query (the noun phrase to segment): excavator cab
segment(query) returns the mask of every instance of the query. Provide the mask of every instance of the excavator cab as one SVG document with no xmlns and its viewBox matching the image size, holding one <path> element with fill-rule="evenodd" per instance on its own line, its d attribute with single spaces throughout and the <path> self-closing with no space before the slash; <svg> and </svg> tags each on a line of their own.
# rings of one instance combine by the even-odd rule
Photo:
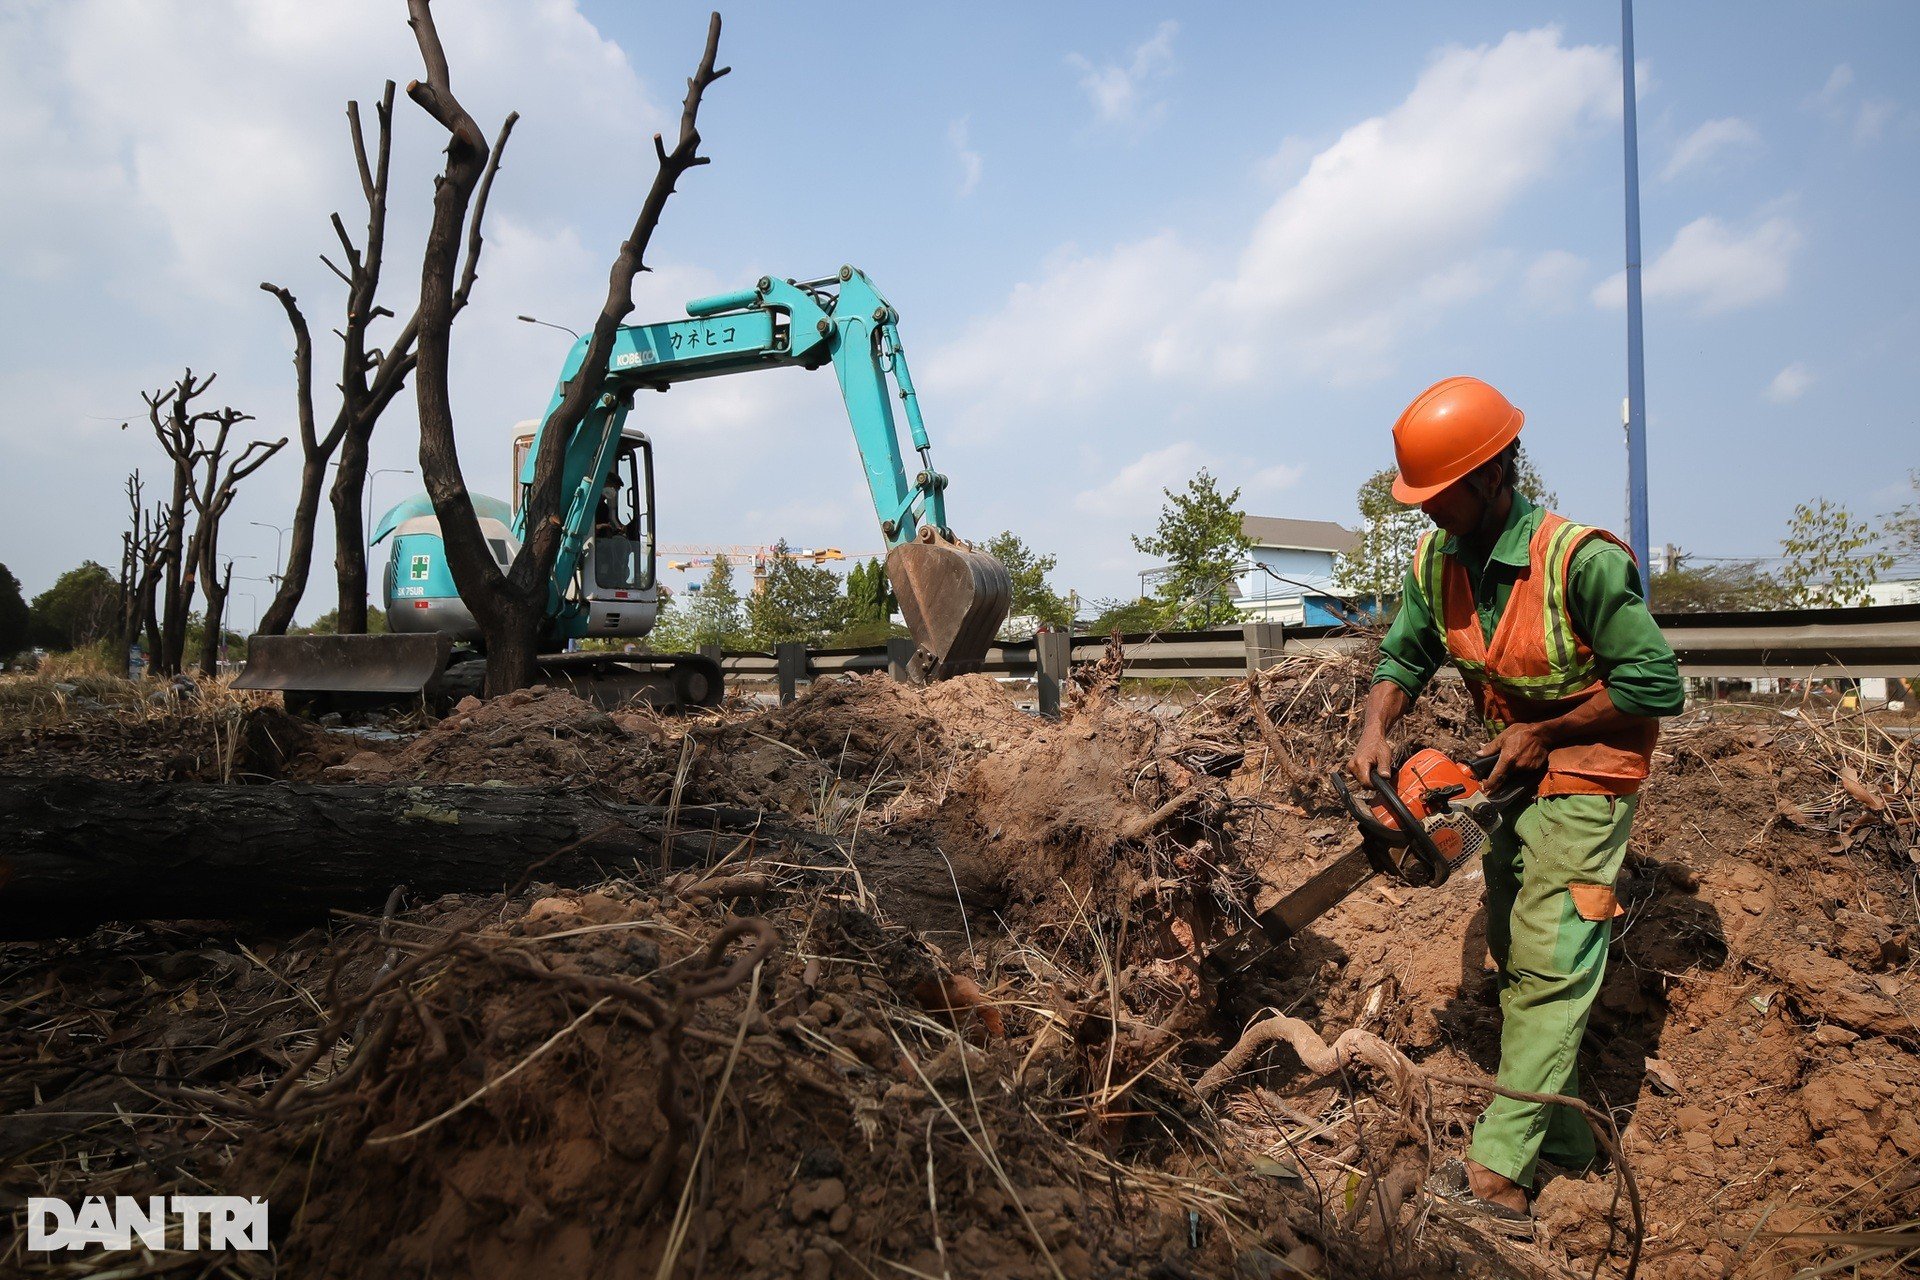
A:
<svg viewBox="0 0 1920 1280">
<path fill-rule="evenodd" d="M 583 605 L 582 616 L 568 621 L 568 635 L 555 638 L 618 637 L 636 638 L 648 634 L 657 619 L 659 604 L 653 465 L 651 440 L 639 430 L 623 429 L 610 466 L 595 502 L 591 523 L 567 597 Z M 525 430 L 513 442 L 514 475 L 524 476 L 535 436 Z M 516 524 L 524 486 L 514 485 Z"/>
</svg>

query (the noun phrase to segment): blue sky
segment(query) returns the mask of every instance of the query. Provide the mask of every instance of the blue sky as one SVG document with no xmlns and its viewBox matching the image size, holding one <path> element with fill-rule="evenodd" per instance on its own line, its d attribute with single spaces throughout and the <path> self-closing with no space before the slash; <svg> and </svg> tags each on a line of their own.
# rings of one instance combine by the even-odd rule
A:
<svg viewBox="0 0 1920 1280">
<path fill-rule="evenodd" d="M 667 319 L 695 294 L 855 263 L 895 302 L 960 533 L 1013 530 L 1061 558 L 1055 584 L 1093 598 L 1127 593 L 1145 562 L 1126 537 L 1152 526 L 1160 490 L 1210 465 L 1256 514 L 1351 520 L 1357 483 L 1391 458 L 1388 428 L 1401 406 L 1433 379 L 1463 371 L 1489 378 L 1528 412 L 1528 446 L 1571 517 L 1622 525 L 1624 352 L 1617 9 L 1615 5 L 966 5 L 729 7 L 721 81 L 701 117 L 712 165 L 689 175 L 662 225 L 634 319 Z M 340 297 L 314 255 L 329 248 L 328 211 L 359 223 L 340 106 L 418 71 L 398 0 L 312 5 L 75 0 L 0 5 L 0 154 L 11 180 L 0 223 L 13 250 L 0 265 L 0 425 L 8 446 L 0 555 L 33 594 L 84 556 L 115 562 L 124 472 L 160 473 L 151 437 L 116 425 L 184 364 L 221 371 L 220 391 L 273 437 L 292 431 L 288 333 L 261 279 L 293 286 L 318 332 L 335 323 Z M 1920 117 L 1911 71 L 1920 48 L 1920 7 L 1895 3 L 1642 5 L 1638 26 L 1653 537 L 1707 555 L 1770 554 L 1795 502 L 1823 495 L 1870 515 L 1900 502 L 1915 448 Z M 510 107 L 523 113 L 495 194 L 479 290 L 455 337 L 462 450 L 475 488 L 502 493 L 511 425 L 542 407 L 568 339 L 514 322 L 520 312 L 583 328 L 652 170 L 648 134 L 669 124 L 707 12 L 688 5 L 441 0 L 456 86 L 488 127 Z M 830 376 L 785 371 L 680 388 L 641 406 L 659 447 L 662 533 L 669 542 L 879 546 Z M 404 311 L 436 159 L 434 126 L 402 97 L 397 107 L 390 306 Z M 263 605 L 275 536 L 245 521 L 285 522 L 299 468 L 286 454 L 247 484 L 225 539 Z M 414 467 L 410 397 L 381 425 L 376 466 Z M 385 474 L 374 496 L 383 508 L 415 481 Z M 302 616 L 331 605 L 321 580 Z"/>
</svg>

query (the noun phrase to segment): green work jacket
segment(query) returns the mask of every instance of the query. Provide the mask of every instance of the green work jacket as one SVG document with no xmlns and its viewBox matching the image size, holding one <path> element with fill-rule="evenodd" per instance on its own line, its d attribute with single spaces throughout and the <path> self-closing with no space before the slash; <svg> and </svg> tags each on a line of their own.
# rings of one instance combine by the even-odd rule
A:
<svg viewBox="0 0 1920 1280">
<path fill-rule="evenodd" d="M 1592 537 L 1576 549 L 1568 575 L 1569 610 L 1576 629 L 1592 650 L 1612 702 L 1623 713 L 1651 717 L 1671 716 L 1684 708 L 1684 693 L 1674 653 L 1648 611 L 1635 562 L 1623 548 L 1605 538 Z M 1506 524 L 1489 548 L 1477 548 L 1446 534 L 1440 550 L 1460 561 L 1471 584 L 1484 635 L 1490 641 L 1517 577 L 1530 561 L 1530 543 L 1546 512 L 1515 492 Z M 1390 680 L 1415 699 L 1449 658 L 1442 627 L 1409 567 L 1402 589 L 1399 610 L 1382 644 L 1374 681 Z"/>
</svg>

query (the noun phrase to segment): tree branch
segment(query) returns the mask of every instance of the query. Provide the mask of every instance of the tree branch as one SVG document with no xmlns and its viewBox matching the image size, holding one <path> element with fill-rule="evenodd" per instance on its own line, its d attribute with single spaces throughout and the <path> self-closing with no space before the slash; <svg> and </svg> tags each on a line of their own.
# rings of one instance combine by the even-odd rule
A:
<svg viewBox="0 0 1920 1280">
<path fill-rule="evenodd" d="M 535 590 L 551 571 L 560 538 L 558 476 L 567 443 L 602 390 L 616 329 L 632 308 L 632 282 L 644 267 L 644 256 L 678 178 L 700 161 L 697 114 L 707 88 L 731 69 L 715 67 L 722 22 L 719 12 L 711 15 L 704 50 L 683 102 L 679 137 L 671 153 L 657 134 L 654 140 L 658 168 L 630 235 L 622 245 L 610 272 L 608 294 L 594 326 L 585 361 L 565 390 L 561 404 L 550 417 L 542 436 L 526 520 L 527 540 L 523 549 L 533 553 L 524 569 L 518 557 L 512 567 L 515 584 L 522 590 Z"/>
<path fill-rule="evenodd" d="M 474 201 L 466 238 L 466 256 L 460 283 L 453 295 L 453 309 L 456 316 L 466 305 L 477 274 L 477 266 L 482 246 L 482 224 L 492 183 L 499 167 L 505 144 L 518 117 L 517 112 L 510 112 L 505 119 L 492 149 Z"/>
<path fill-rule="evenodd" d="M 318 449 L 312 394 L 311 368 L 312 342 L 307 322 L 290 290 L 264 281 L 259 288 L 279 298 L 295 336 L 296 346 L 294 357 L 298 419 L 303 451 L 309 455 Z M 330 431 L 329 440 L 335 439 Z"/>
</svg>

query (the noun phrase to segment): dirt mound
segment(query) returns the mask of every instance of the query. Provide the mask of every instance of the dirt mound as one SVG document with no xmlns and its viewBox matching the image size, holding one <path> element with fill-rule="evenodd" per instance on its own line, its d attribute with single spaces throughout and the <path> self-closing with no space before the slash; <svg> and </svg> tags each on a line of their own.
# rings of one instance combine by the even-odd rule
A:
<svg viewBox="0 0 1920 1280">
<path fill-rule="evenodd" d="M 74 772 L 124 781 L 239 782 L 317 779 L 328 769 L 351 758 L 360 748 L 275 708 L 228 696 L 210 705 L 177 697 L 141 704 L 138 713 L 87 711 L 45 727 L 0 734 L 0 773 L 31 777 Z"/>
<path fill-rule="evenodd" d="M 653 720 L 635 713 L 609 714 L 567 691 L 537 685 L 493 700 L 463 699 L 448 716 L 396 750 L 366 749 L 325 775 L 331 781 L 389 784 L 404 782 L 491 782 L 503 785 L 585 785 L 610 798 L 650 804 L 669 783 L 669 764 L 652 731 Z"/>
<path fill-rule="evenodd" d="M 1120 1202 L 1068 1177 L 1053 1136 L 1013 1099 L 1017 1080 L 1044 1097 L 1056 1060 L 1015 1053 L 996 1010 L 980 1010 L 971 979 L 942 977 L 926 953 L 857 910 L 811 907 L 743 921 L 620 888 L 541 898 L 419 965 L 431 978 L 405 1017 L 393 985 L 354 1014 L 386 1029 L 379 1083 L 334 1095 L 323 1085 L 290 1091 L 274 1104 L 284 1111 L 321 1108 L 331 1119 L 315 1136 L 274 1128 L 243 1153 L 234 1176 L 306 1207 L 280 1246 L 281 1261 L 303 1275 L 649 1275 L 672 1253 L 694 1274 L 819 1277 L 866 1274 L 889 1260 L 922 1274 L 1078 1277 L 1129 1272 L 1182 1244 L 1188 1226 L 1178 1207 L 1131 1196 Z"/>
<path fill-rule="evenodd" d="M 696 756 L 689 774 L 687 795 L 705 801 L 760 804 L 793 814 L 817 817 L 836 830 L 854 814 L 877 813 L 906 791 L 947 776 L 984 753 L 1002 749 L 1033 731 L 1040 722 L 1020 711 L 991 677 L 976 674 L 921 690 L 900 684 L 880 673 L 818 681 L 796 702 L 689 732 Z"/>
<path fill-rule="evenodd" d="M 1153 833 L 1158 807 L 1172 795 L 1198 801 L 1194 772 L 1154 752 L 1162 727 L 1153 716 L 1110 701 L 1092 705 L 1062 723 L 1036 726 L 1022 738 L 976 760 L 954 783 L 930 820 L 946 846 L 970 856 L 1006 895 L 1018 903 L 1092 899 L 1108 910 L 1124 905 L 1154 880 L 1143 859 L 1128 859 L 1123 846 Z"/>
<path fill-rule="evenodd" d="M 1059 724 L 1024 715 L 984 676 L 914 691 L 877 676 L 819 682 L 795 704 L 678 721 L 602 712 L 553 690 L 471 705 L 418 739 L 335 776 L 588 785 L 626 799 L 774 808 L 807 857 L 767 836 L 716 849 L 722 864 L 672 881 L 612 880 L 597 893 L 456 899 L 295 941 L 137 928 L 0 955 L 0 1007 L 30 1009 L 33 1029 L 0 1034 L 0 1101 L 69 1157 L 50 1178 L 72 1191 L 143 1194 L 168 1180 L 152 1151 L 180 1152 L 182 1185 L 240 1190 L 302 1208 L 274 1231 L 292 1272 L 646 1274 L 676 1250 L 681 1275 L 1279 1275 L 1562 1275 L 1624 1265 L 1634 1223 L 1606 1173 L 1554 1177 L 1540 1194 L 1540 1239 L 1512 1245 L 1419 1194 L 1428 1164 L 1462 1147 L 1499 1054 L 1475 870 L 1432 892 L 1374 882 L 1315 924 L 1271 968 L 1224 993 L 1200 982 L 1197 960 L 1222 933 L 1350 845 L 1327 778 L 1350 748 L 1370 670 L 1361 657 L 1301 657 L 1172 710 L 1092 679 Z M 1584 1095 L 1613 1118 L 1645 1212 L 1641 1276 L 1778 1275 L 1832 1262 L 1857 1245 L 1769 1231 L 1870 1232 L 1920 1215 L 1920 992 L 1914 959 L 1916 798 L 1903 746 L 1778 716 L 1765 723 L 1672 723 L 1635 827 L 1607 977 L 1580 1057 Z M 1409 718 L 1402 739 L 1466 755 L 1480 739 L 1457 686 L 1439 685 Z M 1253 1043 L 1220 1070 L 1243 1028 L 1278 1009 L 1304 1021 L 1334 1059 Z M 54 1115 L 118 1110 L 137 1119 L 73 1133 Z M 747 948 L 772 946 L 755 977 Z"/>
</svg>

